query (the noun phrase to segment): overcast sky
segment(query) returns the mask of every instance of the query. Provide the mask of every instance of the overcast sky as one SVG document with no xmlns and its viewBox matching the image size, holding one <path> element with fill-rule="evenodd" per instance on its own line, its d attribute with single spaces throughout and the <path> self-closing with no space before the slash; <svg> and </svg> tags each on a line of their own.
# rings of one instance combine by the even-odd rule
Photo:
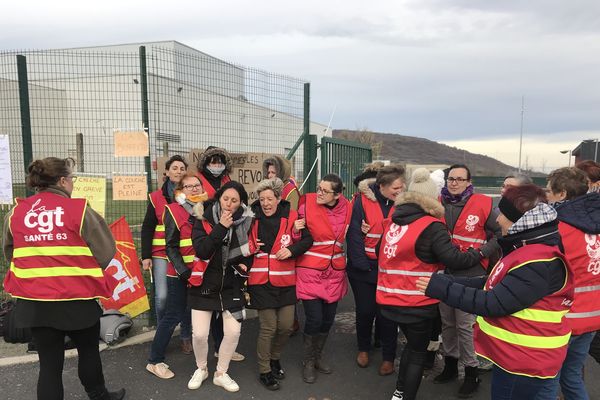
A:
<svg viewBox="0 0 600 400">
<path fill-rule="evenodd" d="M 76 47 L 162 40 L 175 40 L 222 59 L 311 81 L 311 119 L 327 124 L 334 109 L 332 128 L 366 128 L 376 131 L 423 137 L 492 156 L 517 166 L 521 115 L 521 97 L 525 95 L 523 162 L 540 170 L 566 166 L 568 157 L 558 151 L 574 148 L 580 140 L 600 138 L 600 2 L 596 0 L 460 1 L 428 0 L 400 1 L 249 1 L 168 1 L 106 0 L 99 2 L 56 0 L 50 1 L 3 2 L 0 18 L 0 50 Z"/>
</svg>

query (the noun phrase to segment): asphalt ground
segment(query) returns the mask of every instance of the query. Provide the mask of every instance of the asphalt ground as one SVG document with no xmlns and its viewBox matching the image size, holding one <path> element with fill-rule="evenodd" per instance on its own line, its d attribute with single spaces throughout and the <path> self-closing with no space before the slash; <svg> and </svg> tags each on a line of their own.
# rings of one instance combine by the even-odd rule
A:
<svg viewBox="0 0 600 400">
<path fill-rule="evenodd" d="M 332 375 L 319 374 L 316 384 L 307 384 L 302 381 L 301 373 L 302 337 L 300 333 L 291 338 L 284 352 L 281 362 L 286 374 L 279 391 L 270 392 L 257 381 L 256 346 L 258 320 L 254 318 L 244 322 L 238 351 L 247 356 L 245 361 L 231 363 L 229 373 L 238 383 L 241 389 L 238 393 L 229 393 L 211 383 L 216 363 L 209 350 L 209 370 L 211 374 L 199 390 L 187 390 L 187 383 L 195 369 L 194 355 L 185 355 L 180 352 L 178 336 L 173 338 L 167 352 L 167 362 L 176 376 L 171 380 L 162 380 L 145 371 L 150 343 L 123 346 L 117 349 L 108 349 L 101 352 L 107 386 L 113 390 L 122 387 L 128 389 L 126 399 L 172 400 L 177 399 L 207 399 L 216 400 L 225 399 L 348 400 L 369 400 L 390 399 L 395 387 L 396 375 L 381 377 L 377 372 L 381 357 L 380 352 L 376 350 L 371 351 L 371 364 L 366 368 L 360 368 L 355 364 L 356 350 L 353 300 L 350 293 L 340 304 L 335 324 L 325 350 L 326 356 L 334 368 Z M 39 365 L 35 362 L 0 367 L 0 400 L 32 400 L 36 398 L 36 385 Z M 433 384 L 432 379 L 441 369 L 441 361 L 437 360 L 433 372 L 426 373 L 421 385 L 418 398 L 432 400 L 455 399 L 461 381 L 441 385 Z M 77 377 L 77 358 L 70 358 L 65 361 L 63 377 L 66 399 L 87 399 Z M 591 399 L 600 399 L 600 366 L 589 357 L 586 367 L 585 376 Z M 491 373 L 483 373 L 481 386 L 473 399 L 480 400 L 489 398 Z M 402 346 L 399 342 L 399 353 Z"/>
</svg>

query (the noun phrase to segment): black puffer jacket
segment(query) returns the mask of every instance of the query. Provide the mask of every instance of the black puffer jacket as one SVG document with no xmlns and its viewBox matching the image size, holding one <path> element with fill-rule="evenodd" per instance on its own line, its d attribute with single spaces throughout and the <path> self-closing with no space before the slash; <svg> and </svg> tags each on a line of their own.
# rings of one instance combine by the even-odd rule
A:
<svg viewBox="0 0 600 400">
<path fill-rule="evenodd" d="M 202 259 L 210 259 L 202 285 L 198 287 L 191 287 L 188 292 L 189 296 L 188 305 L 193 309 L 202 310 L 225 311 L 223 310 L 235 311 L 240 310 L 245 304 L 243 293 L 245 279 L 235 272 L 241 272 L 238 265 L 243 264 L 250 267 L 252 262 L 252 257 L 245 257 L 241 256 L 224 263 L 222 255 L 223 246 L 237 247 L 239 243 L 233 227 L 231 229 L 231 239 L 226 243 L 228 229 L 213 219 L 212 212 L 215 201 L 209 201 L 204 204 L 205 209 L 203 217 L 212 227 L 211 233 L 207 234 L 201 221 L 197 220 L 194 225 L 192 233 L 192 242 L 197 256 Z M 244 217 L 251 218 L 251 211 L 240 208 L 234 215 L 234 220 Z"/>
</svg>

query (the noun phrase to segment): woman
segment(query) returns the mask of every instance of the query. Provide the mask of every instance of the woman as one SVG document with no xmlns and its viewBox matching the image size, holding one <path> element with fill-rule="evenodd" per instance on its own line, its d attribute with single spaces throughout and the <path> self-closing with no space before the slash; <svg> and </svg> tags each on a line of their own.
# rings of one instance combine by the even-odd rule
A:
<svg viewBox="0 0 600 400">
<path fill-rule="evenodd" d="M 154 305 L 156 313 L 156 326 L 158 326 L 164 313 L 167 301 L 167 257 L 165 249 L 165 233 L 163 221 L 163 217 L 166 205 L 174 201 L 174 190 L 186 173 L 188 163 L 179 155 L 174 155 L 166 163 L 165 182 L 160 189 L 149 194 L 149 200 L 141 231 L 142 257 L 142 266 L 144 270 L 151 270 L 154 284 Z M 186 354 L 192 354 L 191 335 L 191 316 L 187 313 L 182 320 L 180 337 L 182 352 Z"/>
<path fill-rule="evenodd" d="M 197 175 L 200 179 L 207 194 L 209 199 L 213 199 L 217 190 L 231 180 L 229 176 L 232 170 L 233 163 L 229 154 L 225 149 L 213 146 L 209 146 L 202 154 L 199 159 L 197 167 Z"/>
<path fill-rule="evenodd" d="M 596 162 L 592 160 L 586 160 L 577 164 L 576 167 L 581 170 L 587 175 L 588 181 L 588 192 L 600 192 L 600 163 Z"/>
<path fill-rule="evenodd" d="M 545 191 L 536 186 L 530 184 L 508 188 L 500 201 L 497 221 L 501 227 L 503 236 L 499 240 L 503 256 L 490 272 L 489 278 L 461 278 L 439 273 L 429 278 L 418 278 L 417 287 L 427 296 L 438 299 L 467 312 L 479 315 L 475 329 L 475 340 L 476 352 L 494 363 L 491 391 L 492 400 L 555 399 L 547 396 L 539 397 L 540 393 L 553 385 L 552 378 L 556 376 L 564 360 L 571 331 L 565 316 L 573 300 L 572 276 L 566 258 L 560 249 L 561 245 L 556 211 L 546 203 Z"/>
<path fill-rule="evenodd" d="M 108 392 L 105 386 L 98 344 L 102 310 L 95 299 L 110 297 L 117 284 L 113 277 L 104 273 L 116 252 L 116 245 L 110 230 L 103 218 L 88 206 L 85 199 L 70 199 L 75 178 L 73 174 L 74 160 L 50 157 L 34 161 L 29 165 L 26 183 L 29 188 L 36 190 L 36 194 L 25 199 L 17 199 L 17 204 L 7 216 L 4 226 L 4 254 L 10 266 L 4 281 L 5 292 L 18 299 L 15 310 L 15 324 L 17 328 L 30 328 L 38 352 L 40 367 L 36 398 L 46 400 L 64 399 L 62 377 L 64 358 L 64 338 L 68 335 L 75 344 L 79 355 L 78 366 L 79 378 L 91 400 L 119 400 L 124 398 L 125 390 L 121 389 L 117 392 Z"/>
<path fill-rule="evenodd" d="M 583 367 L 592 341 L 596 332 L 600 327 L 600 280 L 597 249 L 600 245 L 600 196 L 596 193 L 586 194 L 588 190 L 588 178 L 582 170 L 575 168 L 559 168 L 548 175 L 547 193 L 548 201 L 558 212 L 559 229 L 566 256 L 572 268 L 574 283 L 574 300 L 570 311 L 567 315 L 572 331 L 566 357 L 551 393 L 556 398 L 558 394 L 559 383 L 565 400 L 589 399 L 583 379 Z"/>
<path fill-rule="evenodd" d="M 437 186 L 426 169 L 421 168 L 414 170 L 407 192 L 398 194 L 392 217 L 383 230 L 378 257 L 379 265 L 376 294 L 376 300 L 384 317 L 398 324 L 406 337 L 407 343 L 402 352 L 395 391 L 391 400 L 414 400 L 421 381 L 429 343 L 437 315 L 438 301 L 421 295 L 416 289 L 415 284 L 417 276 L 430 276 L 446 266 L 450 268 L 474 266 L 480 261 L 480 254 L 474 250 L 463 252 L 453 245 L 446 228 L 441 219 L 444 215 L 444 208 L 437 199 L 438 191 Z"/>
<path fill-rule="evenodd" d="M 379 368 L 379 374 L 383 376 L 393 374 L 398 335 L 397 324 L 381 316 L 375 301 L 376 293 L 378 257 L 375 249 L 380 240 L 384 224 L 384 219 L 388 217 L 393 207 L 395 199 L 405 189 L 404 167 L 399 165 L 391 165 L 380 168 L 375 178 L 366 179 L 358 183 L 358 192 L 353 201 L 352 217 L 348 231 L 347 244 L 348 261 L 347 266 L 348 278 L 354 295 L 356 314 L 356 331 L 358 346 L 358 352 L 356 360 L 359 367 L 364 368 L 369 365 L 369 352 L 371 348 L 371 340 L 374 321 L 377 326 L 382 346 L 382 362 Z"/>
<path fill-rule="evenodd" d="M 303 349 L 303 380 L 307 383 L 314 383 L 316 379 L 316 371 L 330 375 L 332 370 L 322 357 L 323 349 L 334 321 L 338 302 L 347 292 L 347 287 L 345 271 L 346 263 L 343 246 L 351 215 L 351 204 L 342 194 L 343 183 L 340 177 L 334 174 L 326 174 L 319 183 L 316 193 L 307 193 L 299 208 L 299 217 L 294 226 L 295 237 L 300 238 L 299 231 L 306 228 L 314 240 L 309 250 L 298 258 L 296 263 L 297 269 L 296 292 L 298 299 L 302 300 L 306 319 L 304 328 Z"/>
<path fill-rule="evenodd" d="M 259 368 L 259 382 L 269 390 L 278 390 L 280 386 L 278 380 L 284 379 L 285 374 L 280 362 L 281 353 L 292 331 L 296 298 L 295 259 L 309 249 L 313 242 L 307 230 L 303 230 L 301 240 L 295 243 L 291 240 L 294 223 L 297 219 L 297 212 L 292 210 L 289 202 L 280 198 L 284 185 L 280 178 L 274 178 L 261 181 L 256 190 L 259 199 L 251 205 L 256 218 L 251 229 L 251 242 L 258 244 L 259 248 L 254 257 L 253 265 L 249 272 L 248 287 L 250 302 L 249 308 L 257 309 L 260 324 L 257 343 L 257 352 Z"/>
<path fill-rule="evenodd" d="M 285 200 L 289 202 L 292 210 L 297 210 L 300 194 L 297 185 L 293 178 L 291 178 L 291 164 L 289 160 L 277 155 L 272 155 L 271 157 L 267 158 L 263 161 L 263 176 L 267 179 L 279 178 L 283 183 L 283 188 L 281 191 L 281 199 Z"/>
<path fill-rule="evenodd" d="M 199 272 L 203 279 L 189 289 L 188 302 L 192 309 L 193 344 L 197 368 L 187 387 L 197 389 L 208 376 L 207 364 L 208 344 L 208 336 L 212 315 L 215 311 L 223 322 L 224 336 L 218 352 L 218 363 L 212 382 L 230 392 L 238 392 L 239 386 L 227 373 L 230 361 L 238 344 L 244 312 L 244 298 L 242 290 L 245 282 L 246 271 L 251 265 L 252 260 L 248 237 L 253 217 L 251 210 L 246 206 L 249 197 L 240 182 L 231 181 L 226 183 L 216 192 L 214 201 L 207 201 L 202 219 L 194 224 L 192 239 L 194 250 L 199 260 L 208 260 Z"/>
<path fill-rule="evenodd" d="M 190 277 L 194 253 L 191 241 L 191 236 L 194 220 L 201 217 L 203 211 L 202 202 L 207 199 L 200 181 L 195 175 L 186 175 L 177 185 L 175 189 L 175 196 L 176 202 L 165 205 L 164 220 L 166 247 L 166 253 L 169 260 L 166 273 L 167 286 L 168 290 L 166 306 L 161 319 L 158 324 L 151 347 L 150 357 L 146 369 L 151 373 L 162 379 L 174 378 L 174 374 L 164 362 L 166 349 L 176 326 L 180 323 L 188 311 L 187 304 L 187 281 Z"/>
</svg>

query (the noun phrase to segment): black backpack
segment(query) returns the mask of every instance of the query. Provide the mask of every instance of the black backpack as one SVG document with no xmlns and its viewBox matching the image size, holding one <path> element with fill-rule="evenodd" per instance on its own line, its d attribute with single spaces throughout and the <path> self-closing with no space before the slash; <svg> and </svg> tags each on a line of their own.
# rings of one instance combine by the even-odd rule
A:
<svg viewBox="0 0 600 400">
<path fill-rule="evenodd" d="M 31 330 L 28 328 L 17 328 L 15 322 L 16 317 L 14 312 L 15 302 L 10 300 L 0 302 L 0 333 L 4 338 L 5 342 L 10 343 L 29 343 L 31 340 Z"/>
</svg>

